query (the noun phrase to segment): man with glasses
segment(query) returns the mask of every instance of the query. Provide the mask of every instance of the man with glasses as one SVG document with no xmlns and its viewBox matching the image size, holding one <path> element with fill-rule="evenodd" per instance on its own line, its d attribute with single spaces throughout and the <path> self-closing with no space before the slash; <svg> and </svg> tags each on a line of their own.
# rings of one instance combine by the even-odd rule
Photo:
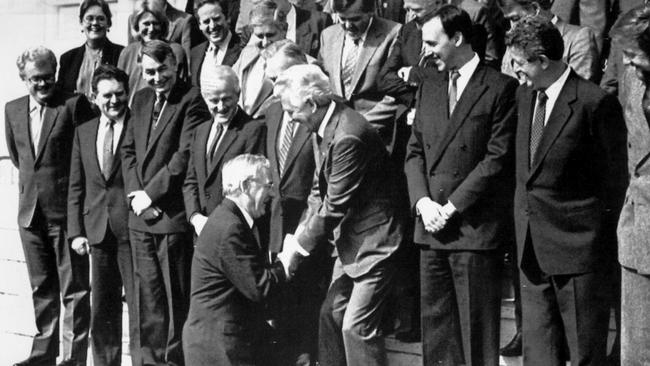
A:
<svg viewBox="0 0 650 366">
<path fill-rule="evenodd" d="M 27 359 L 14 365 L 21 366 L 54 366 L 59 352 L 59 338 L 60 302 L 64 305 L 63 324 L 63 360 L 60 365 L 85 365 L 88 345 L 89 307 L 88 258 L 74 252 L 68 243 L 66 229 L 66 217 L 69 168 L 73 137 L 78 114 L 78 98 L 62 91 L 55 86 L 56 58 L 52 51 L 43 47 L 29 48 L 18 57 L 17 62 L 20 77 L 26 84 L 29 94 L 8 103 L 5 109 L 5 129 L 7 145 L 12 162 L 19 171 L 19 192 L 18 225 L 31 285 L 37 333 L 33 340 L 31 352 Z"/>
</svg>

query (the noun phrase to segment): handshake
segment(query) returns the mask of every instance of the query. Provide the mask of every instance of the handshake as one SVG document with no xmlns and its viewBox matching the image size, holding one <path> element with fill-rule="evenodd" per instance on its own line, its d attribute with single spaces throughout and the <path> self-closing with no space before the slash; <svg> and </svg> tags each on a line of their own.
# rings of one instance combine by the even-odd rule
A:
<svg viewBox="0 0 650 366">
<path fill-rule="evenodd" d="M 287 279 L 289 279 L 293 277 L 298 266 L 302 260 L 303 257 L 309 256 L 308 252 L 300 246 L 295 236 L 291 234 L 286 234 L 283 244 L 283 250 L 277 256 L 277 258 L 283 265 Z"/>
</svg>

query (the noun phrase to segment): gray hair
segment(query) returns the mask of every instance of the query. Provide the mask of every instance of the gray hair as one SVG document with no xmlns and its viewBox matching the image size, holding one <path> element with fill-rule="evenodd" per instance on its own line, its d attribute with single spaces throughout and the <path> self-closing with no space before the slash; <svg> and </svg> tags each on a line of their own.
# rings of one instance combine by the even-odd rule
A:
<svg viewBox="0 0 650 366">
<path fill-rule="evenodd" d="M 244 183 L 255 178 L 260 175 L 263 169 L 270 169 L 270 163 L 268 159 L 262 155 L 246 154 L 241 154 L 225 163 L 222 169 L 222 179 L 223 195 L 226 197 L 237 197 L 242 194 L 241 187 Z"/>
<path fill-rule="evenodd" d="M 255 3 L 249 14 L 249 24 L 254 27 L 257 26 L 268 25 L 276 27 L 279 30 L 286 32 L 288 29 L 288 24 L 286 20 L 286 15 L 279 11 L 276 3 L 271 0 L 264 0 L 259 2 Z"/>
<path fill-rule="evenodd" d="M 303 102 L 306 100 L 311 99 L 316 105 L 321 106 L 331 102 L 332 92 L 329 79 L 318 66 L 309 64 L 295 65 L 290 67 L 281 74 L 276 81 L 274 88 L 274 95 L 279 98 L 286 93 L 289 93 L 288 97 L 295 100 L 297 99 Z"/>
<path fill-rule="evenodd" d="M 215 69 L 215 80 L 222 80 L 228 83 L 234 87 L 236 93 L 239 94 L 241 90 L 238 76 L 230 66 L 222 65 L 217 65 Z M 206 94 L 214 91 L 214 86 L 211 82 L 210 85 L 201 85 L 201 90 L 202 94 Z"/>
<path fill-rule="evenodd" d="M 307 57 L 303 50 L 297 44 L 290 40 L 286 39 L 282 39 L 269 45 L 267 48 L 262 51 L 262 56 L 267 60 L 279 54 L 283 55 L 286 59 L 291 60 L 292 65 L 299 64 L 304 64 L 308 63 Z"/>
<path fill-rule="evenodd" d="M 16 60 L 16 64 L 18 68 L 20 78 L 24 80 L 25 76 L 25 66 L 27 62 L 32 62 L 39 66 L 49 62 L 53 69 L 56 73 L 57 66 L 57 62 L 55 54 L 49 49 L 43 46 L 38 46 L 29 48 L 22 53 Z"/>
</svg>

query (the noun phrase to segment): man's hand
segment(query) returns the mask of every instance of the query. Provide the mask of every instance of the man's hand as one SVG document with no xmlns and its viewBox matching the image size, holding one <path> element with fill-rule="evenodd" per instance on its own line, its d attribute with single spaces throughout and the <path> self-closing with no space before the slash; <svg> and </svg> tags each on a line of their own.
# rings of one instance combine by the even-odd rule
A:
<svg viewBox="0 0 650 366">
<path fill-rule="evenodd" d="M 406 66 L 408 67 L 402 67 L 397 71 L 397 75 L 405 82 L 409 82 L 409 78 L 410 72 L 412 68 L 411 66 Z"/>
<path fill-rule="evenodd" d="M 128 198 L 131 198 L 131 207 L 134 212 L 139 217 L 145 210 L 151 206 L 152 202 L 151 198 L 150 198 L 143 189 L 139 191 L 135 191 L 128 194 Z"/>
<path fill-rule="evenodd" d="M 443 213 L 441 205 L 427 197 L 423 197 L 417 202 L 416 207 L 421 217 L 426 231 L 430 233 L 435 233 L 441 230 L 446 224 L 448 216 Z"/>
<path fill-rule="evenodd" d="M 88 241 L 86 237 L 77 237 L 72 240 L 71 246 L 72 248 L 77 254 L 82 255 L 86 255 L 89 251 L 89 246 Z"/>
<path fill-rule="evenodd" d="M 208 219 L 207 217 L 199 213 L 195 213 L 191 218 L 190 223 L 192 224 L 197 235 L 198 236 L 200 235 Z"/>
<path fill-rule="evenodd" d="M 295 269 L 297 265 L 301 258 L 309 255 L 309 253 L 302 248 L 297 241 L 294 235 L 287 234 L 284 239 L 282 252 L 278 253 L 277 257 L 282 263 L 285 270 L 285 274 L 288 279 L 293 277 Z"/>
</svg>

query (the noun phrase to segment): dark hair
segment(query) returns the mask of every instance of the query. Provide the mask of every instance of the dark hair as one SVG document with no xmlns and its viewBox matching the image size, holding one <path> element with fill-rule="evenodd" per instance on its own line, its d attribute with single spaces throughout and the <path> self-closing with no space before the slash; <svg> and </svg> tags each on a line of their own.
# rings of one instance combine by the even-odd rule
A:
<svg viewBox="0 0 650 366">
<path fill-rule="evenodd" d="M 650 8 L 646 7 L 641 7 L 630 10 L 619 18 L 614 25 L 610 33 L 612 40 L 622 45 L 622 48 L 637 48 L 650 57 Z"/>
<path fill-rule="evenodd" d="M 370 13 L 375 11 L 375 0 L 332 0 L 332 10 L 335 12 L 343 12 L 347 10 L 351 7 L 355 5 L 356 3 L 361 2 L 361 11 L 366 13 Z"/>
<path fill-rule="evenodd" d="M 227 15 L 228 8 L 227 1 L 225 0 L 196 0 L 194 3 L 193 9 L 194 15 L 197 21 L 199 21 L 198 12 L 199 9 L 203 6 L 207 4 L 211 4 L 218 5 L 220 8 L 223 15 L 227 18 L 228 18 L 228 13 Z"/>
<path fill-rule="evenodd" d="M 516 48 L 523 52 L 528 61 L 532 61 L 538 59 L 541 55 L 545 55 L 549 60 L 559 61 L 563 58 L 564 45 L 562 37 L 558 29 L 550 21 L 539 16 L 532 17 L 528 16 L 515 23 L 514 27 L 506 34 L 506 46 Z"/>
<path fill-rule="evenodd" d="M 97 94 L 97 87 L 98 83 L 102 80 L 108 80 L 113 79 L 122 84 L 126 93 L 129 94 L 129 82 L 128 75 L 124 71 L 120 69 L 115 66 L 108 64 L 101 64 L 94 71 L 91 83 L 91 89 L 93 93 Z"/>
<path fill-rule="evenodd" d="M 506 5 L 511 5 L 515 4 L 527 8 L 533 8 L 538 7 L 543 10 L 547 10 L 551 9 L 553 2 L 552 0 L 505 0 Z M 566 0 L 561 0 L 564 1 Z"/>
<path fill-rule="evenodd" d="M 134 33 L 134 38 L 140 39 L 139 32 L 139 22 L 142 16 L 148 13 L 152 14 L 161 24 L 161 32 L 162 38 L 166 38 L 167 34 L 169 30 L 169 21 L 167 17 L 164 12 L 158 10 L 144 3 L 142 3 L 139 9 L 136 10 L 131 18 L 132 23 L 131 27 Z"/>
<path fill-rule="evenodd" d="M 436 17 L 440 19 L 445 34 L 451 39 L 458 32 L 462 33 L 465 43 L 471 44 L 473 39 L 473 23 L 468 13 L 462 9 L 454 5 L 445 5 L 441 7 L 426 20 L 426 22 Z"/>
<path fill-rule="evenodd" d="M 175 64 L 177 63 L 175 55 L 170 45 L 166 41 L 160 40 L 152 40 L 145 43 L 141 49 L 139 56 L 140 61 L 145 54 L 160 63 L 164 63 L 167 58 L 171 58 Z"/>
<path fill-rule="evenodd" d="M 85 14 L 91 6 L 99 6 L 102 10 L 107 19 L 108 27 L 112 26 L 112 14 L 109 5 L 103 0 L 83 0 L 79 7 L 79 21 L 82 22 Z"/>
</svg>

